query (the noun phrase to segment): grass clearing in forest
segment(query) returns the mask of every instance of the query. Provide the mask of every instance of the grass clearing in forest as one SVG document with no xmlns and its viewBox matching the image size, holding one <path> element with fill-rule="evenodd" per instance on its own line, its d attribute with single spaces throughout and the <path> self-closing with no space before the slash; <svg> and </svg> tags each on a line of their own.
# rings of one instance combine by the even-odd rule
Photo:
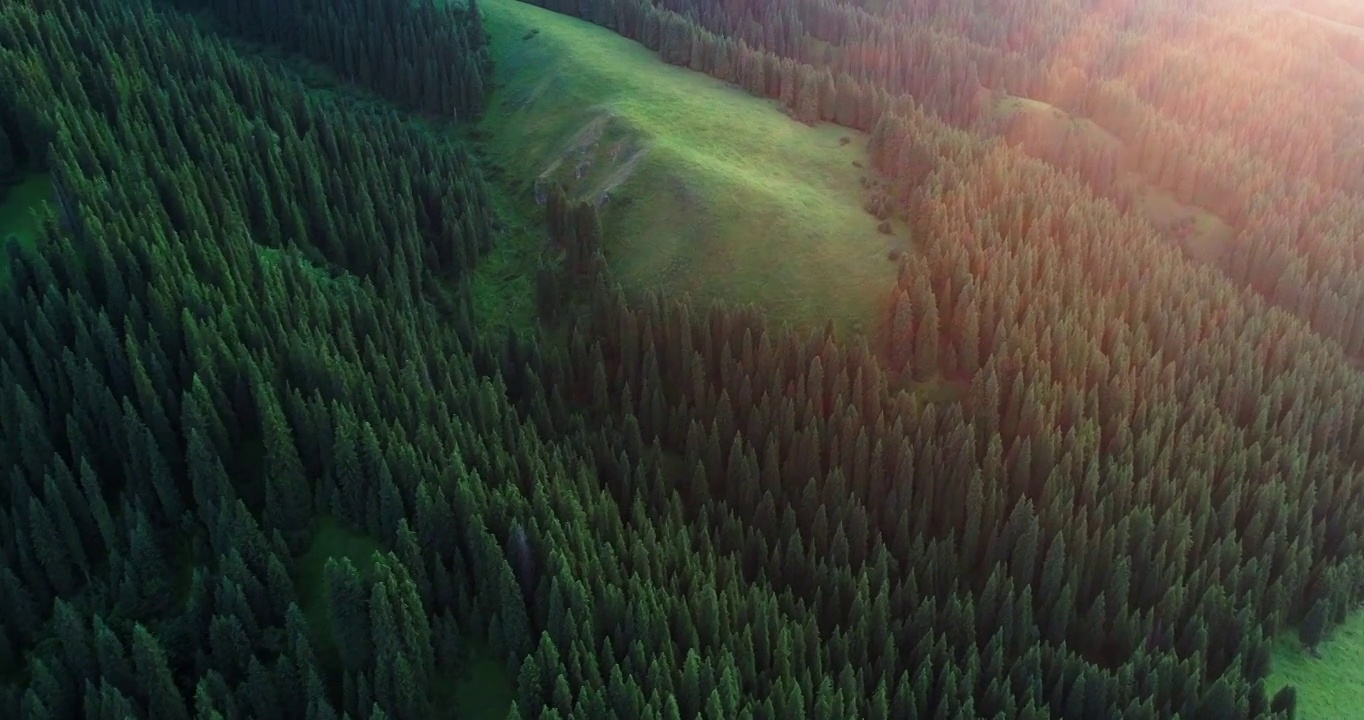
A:
<svg viewBox="0 0 1364 720">
<path fill-rule="evenodd" d="M 298 560 L 295 581 L 300 607 L 308 621 L 320 662 L 337 662 L 337 653 L 332 634 L 326 596 L 325 565 L 329 559 L 346 557 L 366 578 L 373 568 L 373 553 L 384 550 L 377 540 L 363 533 L 352 530 L 337 519 L 328 515 L 319 515 L 312 543 Z"/>
<path fill-rule="evenodd" d="M 1047 160 L 1056 150 L 1086 148 L 1095 153 L 1114 153 L 1121 156 L 1125 149 L 1121 140 L 1089 118 L 1072 114 L 1051 104 L 1031 98 L 1011 95 L 1000 91 L 981 90 L 977 98 L 985 116 L 999 127 L 1005 139 L 1012 144 L 1020 144 L 1027 154 Z"/>
<path fill-rule="evenodd" d="M 1232 228 L 1216 215 L 1201 207 L 1180 202 L 1171 193 L 1143 181 L 1132 173 L 1133 182 L 1138 183 L 1133 210 L 1147 220 L 1167 237 L 1177 242 L 1187 255 L 1194 260 L 1207 263 L 1216 262 L 1232 248 L 1234 234 Z"/>
<path fill-rule="evenodd" d="M 55 193 L 49 176 L 45 172 L 26 175 L 16 184 L 0 190 L 0 244 L 13 234 L 24 246 L 31 247 L 40 232 L 40 225 L 37 212 L 43 204 L 55 202 Z M 0 283 L 8 277 L 8 254 L 0 247 Z"/>
<path fill-rule="evenodd" d="M 1178 245 L 1193 260 L 1210 263 L 1218 260 L 1232 247 L 1233 231 L 1220 217 L 1201 207 L 1182 203 L 1170 192 L 1152 183 L 1141 174 L 1130 170 L 1120 172 L 1118 183 L 1133 195 L 1132 212 L 1148 221 L 1163 235 Z M 1127 149 L 1121 140 L 1088 118 L 1073 115 L 1053 105 L 1034 99 L 986 91 L 981 96 L 987 112 L 998 119 L 1016 118 L 1013 132 L 1038 139 L 1044 138 L 1060 147 L 1082 144 L 1126 154 Z"/>
<path fill-rule="evenodd" d="M 347 558 L 367 581 L 374 569 L 374 552 L 384 552 L 384 547 L 375 538 L 350 528 L 336 518 L 328 515 L 319 515 L 312 543 L 297 560 L 295 583 L 301 609 L 307 620 L 319 661 L 326 667 L 336 667 L 340 661 L 333 637 L 327 602 L 325 568 L 330 558 Z M 506 717 L 515 694 L 514 680 L 485 644 L 471 639 L 461 666 L 456 672 L 449 673 L 436 688 L 436 708 L 442 712 L 436 718 L 458 718 L 462 720 L 502 720 Z"/>
<path fill-rule="evenodd" d="M 495 658 L 489 648 L 483 644 L 474 644 L 464 665 L 452 680 L 436 691 L 447 696 L 438 698 L 437 707 L 446 709 L 445 718 L 464 720 L 506 720 L 516 693 L 515 683 L 504 665 Z M 450 702 L 438 702 L 447 698 Z"/>
<path fill-rule="evenodd" d="M 602 201 L 607 257 L 614 272 L 628 289 L 688 293 L 698 300 L 756 304 L 772 318 L 810 327 L 832 318 L 841 331 L 866 331 L 875 323 L 897 272 L 886 253 L 893 247 L 908 248 L 907 229 L 897 224 L 891 237 L 877 232 L 877 221 L 862 209 L 866 136 L 831 125 L 808 127 L 789 118 L 772 102 L 754 97 L 708 76 L 663 63 L 653 52 L 604 28 L 513 0 L 487 0 L 479 4 L 492 37 L 498 85 L 480 130 L 487 137 L 486 148 L 526 198 L 533 197 L 538 178 L 569 183 L 574 198 Z"/>
<path fill-rule="evenodd" d="M 988 110 L 1001 119 L 1018 116 L 1025 122 L 1043 127 L 1062 137 L 1072 137 L 1078 134 L 1078 141 L 1086 143 L 1117 148 L 1122 145 L 1121 141 L 1106 130 L 1088 118 L 1073 115 L 1051 104 L 1030 98 L 999 93 L 990 93 L 991 104 Z"/>
<path fill-rule="evenodd" d="M 1267 694 L 1271 696 L 1286 684 L 1293 684 L 1297 690 L 1297 719 L 1302 720 L 1334 720 L 1360 717 L 1364 702 L 1364 612 L 1355 612 L 1324 641 L 1318 647 L 1319 657 L 1314 657 L 1303 648 L 1295 633 L 1287 633 L 1276 641 L 1273 656 L 1273 669 L 1265 685 Z"/>
<path fill-rule="evenodd" d="M 543 244 L 544 228 L 541 211 L 528 201 L 517 202 L 501 187 L 496 179 L 489 177 L 489 188 L 492 203 L 500 228 L 489 250 L 481 258 L 469 279 L 475 320 L 480 330 L 500 338 L 508 331 L 528 332 L 536 326 L 535 280 Z"/>
</svg>

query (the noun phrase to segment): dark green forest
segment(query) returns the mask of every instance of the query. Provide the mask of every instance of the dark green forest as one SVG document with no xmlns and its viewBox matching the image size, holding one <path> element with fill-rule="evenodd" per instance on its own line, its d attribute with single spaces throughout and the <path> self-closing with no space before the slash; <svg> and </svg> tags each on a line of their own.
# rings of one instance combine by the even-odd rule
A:
<svg viewBox="0 0 1364 720">
<path fill-rule="evenodd" d="M 1364 69 L 1364 39 L 1326 61 L 1285 52 L 1264 69 L 1228 53 L 1171 52 L 1192 30 L 1258 7 L 1252 0 L 1133 0 L 1095 21 L 1088 1 L 544 0 L 545 7 L 610 28 L 660 55 L 782 104 L 797 122 L 832 122 L 871 134 L 869 212 L 908 221 L 923 249 L 903 258 L 878 331 L 857 338 L 775 325 L 755 310 L 623 292 L 611 277 L 599 208 L 552 190 L 536 218 L 546 243 L 532 272 L 536 325 L 493 333 L 474 314 L 469 279 L 515 219 L 467 126 L 482 116 L 498 82 L 478 4 L 400 0 L 12 0 L 0 5 L 0 191 L 38 174 L 53 187 L 35 238 L 7 237 L 0 291 L 0 718 L 115 720 L 485 718 L 489 709 L 453 689 L 477 662 L 495 662 L 512 691 L 508 718 L 1088 720 L 1295 718 L 1296 689 L 1267 689 L 1273 639 L 1288 631 L 1315 648 L 1364 597 L 1364 282 L 1364 147 L 1353 140 L 1347 73 Z M 1235 249 L 1192 258 L 1170 231 L 1133 216 L 1132 172 L 1234 227 Z M 982 111 L 980 98 L 1007 91 L 1092 118 L 1127 147 L 1052 142 Z M 1227 50 L 1253 30 L 1289 43 L 1297 25 L 1247 22 L 1207 42 Z M 934 375 L 964 387 L 960 401 L 928 402 L 901 387 Z M 383 101 L 316 92 L 299 69 L 306 64 Z M 1276 102 L 1283 78 L 1321 90 L 1316 107 Z M 1050 62 L 1060 46 L 1097 46 L 1084 69 Z M 347 556 L 324 547 L 344 535 L 372 551 Z M 1274 113 L 1244 106 L 1256 92 Z"/>
</svg>

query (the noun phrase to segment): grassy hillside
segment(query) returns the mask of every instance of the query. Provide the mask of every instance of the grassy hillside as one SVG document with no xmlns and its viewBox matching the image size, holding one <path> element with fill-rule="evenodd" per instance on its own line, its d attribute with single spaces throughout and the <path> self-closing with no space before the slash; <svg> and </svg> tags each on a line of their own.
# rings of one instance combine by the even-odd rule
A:
<svg viewBox="0 0 1364 720">
<path fill-rule="evenodd" d="M 875 220 L 861 209 L 866 137 L 834 126 L 809 127 L 791 120 L 777 106 L 698 73 L 664 64 L 646 48 L 593 25 L 511 0 L 481 2 L 493 41 L 499 86 L 484 126 L 490 151 L 531 197 L 538 179 L 567 181 L 576 197 L 602 201 L 609 261 L 625 285 L 758 304 L 778 319 L 816 325 L 832 318 L 842 328 L 856 330 L 873 321 L 894 280 L 895 266 L 886 260 L 889 249 L 909 247 L 905 228 L 897 227 L 892 237 L 877 232 Z"/>
<path fill-rule="evenodd" d="M 1072 115 L 1048 103 L 1033 99 L 1001 93 L 992 94 L 986 93 L 991 103 L 989 110 L 999 117 L 1020 116 L 1027 122 L 1048 127 L 1053 133 L 1071 136 L 1071 139 L 1103 146 L 1121 146 L 1121 141 L 1088 118 Z"/>
<path fill-rule="evenodd" d="M 1204 208 L 1180 202 L 1172 193 L 1151 182 L 1141 174 L 1127 169 L 1121 172 L 1118 182 L 1129 189 L 1134 199 L 1133 210 L 1183 249 L 1192 259 L 1212 263 L 1230 250 L 1233 234 L 1232 230 L 1221 218 Z M 1122 141 L 1088 118 L 1071 114 L 1050 104 L 1035 99 L 999 93 L 982 92 L 981 99 L 987 112 L 1000 119 L 1015 119 L 1014 131 L 1049 140 L 1062 146 L 1081 144 L 1126 155 L 1129 150 Z M 1128 169 L 1135 164 L 1131 158 L 1124 158 Z"/>
<path fill-rule="evenodd" d="M 1275 648 L 1273 673 L 1265 684 L 1271 695 L 1287 683 L 1296 686 L 1298 693 L 1298 718 L 1305 720 L 1327 720 L 1360 716 L 1359 708 L 1364 707 L 1364 613 L 1354 613 L 1345 624 L 1334 630 L 1332 636 L 1318 647 L 1320 657 L 1314 657 L 1304 650 L 1294 634 L 1290 633 L 1278 641 Z"/>
</svg>

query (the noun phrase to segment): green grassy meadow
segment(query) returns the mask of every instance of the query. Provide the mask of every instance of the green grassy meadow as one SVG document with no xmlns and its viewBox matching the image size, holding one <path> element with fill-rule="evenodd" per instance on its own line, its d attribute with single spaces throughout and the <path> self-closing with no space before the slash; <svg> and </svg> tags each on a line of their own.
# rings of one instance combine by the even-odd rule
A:
<svg viewBox="0 0 1364 720">
<path fill-rule="evenodd" d="M 1266 683 L 1266 690 L 1271 696 L 1287 683 L 1297 687 L 1297 720 L 1345 720 L 1364 716 L 1364 613 L 1356 612 L 1332 632 L 1331 636 L 1317 647 L 1320 657 L 1314 657 L 1303 648 L 1294 633 L 1287 634 L 1276 642 L 1273 659 L 1273 670 Z"/>
<path fill-rule="evenodd" d="M 31 244 L 35 240 L 40 228 L 36 211 L 45 203 L 54 201 L 54 192 L 48 176 L 44 174 L 31 174 L 26 176 L 15 185 L 0 190 L 0 242 L 12 235 L 18 238 L 22 244 Z M 0 251 L 0 279 L 8 276 L 8 255 Z"/>
<path fill-rule="evenodd" d="M 295 579 L 303 613 L 307 618 L 319 659 L 328 663 L 338 663 L 326 598 L 325 565 L 330 558 L 348 558 L 366 578 L 373 571 L 375 552 L 385 552 L 382 544 L 369 535 L 350 529 L 331 516 L 319 516 L 312 543 L 299 559 Z M 451 713 L 447 717 L 456 717 L 462 720 L 501 720 L 507 716 L 514 694 L 513 680 L 502 665 L 493 659 L 489 649 L 471 639 L 469 657 L 456 676 L 448 678 L 441 692 Z"/>
<path fill-rule="evenodd" d="M 563 181 L 576 199 L 605 200 L 603 215 L 609 264 L 628 289 L 688 293 L 695 299 L 756 304 L 775 319 L 813 327 L 832 319 L 841 330 L 869 330 L 895 280 L 895 265 L 886 259 L 889 249 L 910 247 L 905 226 L 896 226 L 891 237 L 877 232 L 875 219 L 862 210 L 866 136 L 830 125 L 810 127 L 788 118 L 774 103 L 756 98 L 705 75 L 663 63 L 648 49 L 596 26 L 513 0 L 488 0 L 480 4 L 492 39 L 499 84 L 482 130 L 488 150 L 528 198 L 533 196 L 538 181 Z"/>
<path fill-rule="evenodd" d="M 514 681 L 503 664 L 497 661 L 489 648 L 475 643 L 466 663 L 457 677 L 450 679 L 448 687 L 449 705 L 446 720 L 506 720 L 516 693 Z"/>
<path fill-rule="evenodd" d="M 1138 172 L 1125 171 L 1119 181 L 1130 188 L 1134 200 L 1133 211 L 1175 240 L 1190 258 L 1204 262 L 1214 262 L 1231 249 L 1234 232 L 1220 217 L 1202 207 L 1182 203 L 1170 192 L 1152 183 Z M 1088 118 L 1071 114 L 1055 106 L 1035 99 L 1004 94 L 982 93 L 982 102 L 986 104 L 986 111 L 1000 118 L 1021 115 L 1029 126 L 1042 129 L 1054 138 L 1061 137 L 1067 143 L 1083 143 L 1097 147 L 1111 148 L 1123 153 L 1128 151 L 1122 141 Z"/>
<path fill-rule="evenodd" d="M 494 336 L 500 336 L 508 330 L 526 331 L 535 325 L 534 279 L 541 251 L 544 229 L 530 202 L 517 202 L 493 182 L 491 192 L 492 206 L 501 222 L 501 231 L 486 255 L 481 258 L 470 279 L 473 312 L 480 328 Z"/>
<path fill-rule="evenodd" d="M 336 651 L 332 638 L 330 618 L 327 608 L 325 577 L 325 565 L 330 558 L 347 558 L 366 578 L 373 568 L 373 554 L 384 550 L 375 539 L 347 528 L 332 516 L 321 515 L 318 519 L 318 524 L 311 544 L 298 561 L 295 580 L 300 600 L 300 608 L 307 618 L 321 659 L 336 660 Z"/>
</svg>

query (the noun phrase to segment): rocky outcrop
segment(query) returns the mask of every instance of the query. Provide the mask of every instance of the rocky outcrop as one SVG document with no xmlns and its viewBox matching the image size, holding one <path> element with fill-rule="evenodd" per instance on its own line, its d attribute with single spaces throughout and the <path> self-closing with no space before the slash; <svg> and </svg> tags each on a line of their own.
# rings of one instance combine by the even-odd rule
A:
<svg viewBox="0 0 1364 720">
<path fill-rule="evenodd" d="M 547 203 L 550 188 L 561 184 L 573 202 L 591 202 L 602 210 L 611 202 L 617 188 L 630 179 L 648 151 L 648 144 L 631 124 L 608 110 L 601 110 L 583 125 L 546 164 L 534 181 L 535 202 L 542 207 Z"/>
</svg>

